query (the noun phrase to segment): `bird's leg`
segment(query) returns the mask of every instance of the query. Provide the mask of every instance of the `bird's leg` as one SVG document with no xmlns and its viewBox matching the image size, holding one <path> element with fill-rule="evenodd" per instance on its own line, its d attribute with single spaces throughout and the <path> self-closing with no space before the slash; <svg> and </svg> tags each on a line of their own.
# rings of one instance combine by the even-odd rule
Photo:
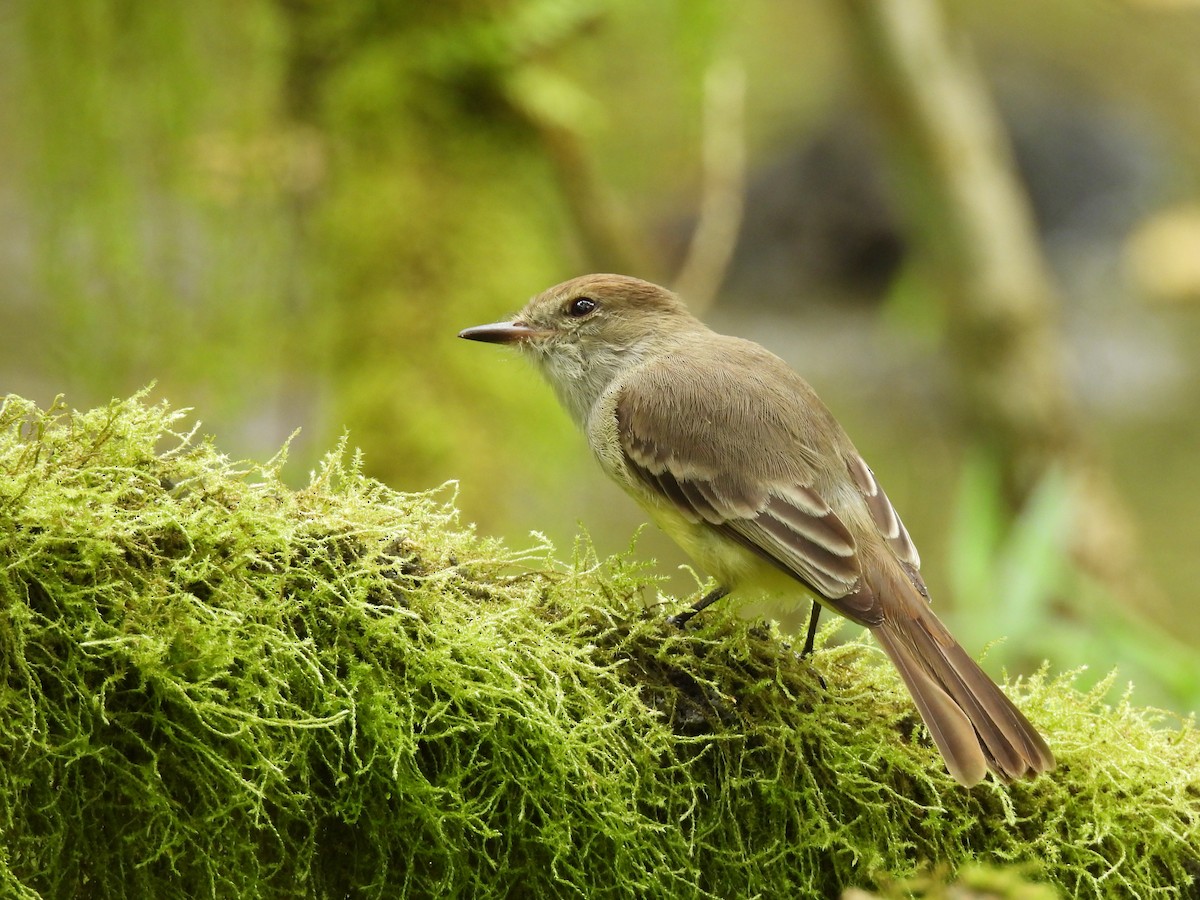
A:
<svg viewBox="0 0 1200 900">
<path fill-rule="evenodd" d="M 803 650 L 800 655 L 802 659 L 807 657 L 813 652 L 815 637 L 821 609 L 821 605 L 817 602 L 813 600 L 807 631 L 806 641 Z"/>
<path fill-rule="evenodd" d="M 729 590 L 723 587 L 718 587 L 704 596 L 689 609 L 683 612 L 670 616 L 667 621 L 678 628 L 684 629 L 689 621 L 697 614 L 728 594 Z"/>
</svg>

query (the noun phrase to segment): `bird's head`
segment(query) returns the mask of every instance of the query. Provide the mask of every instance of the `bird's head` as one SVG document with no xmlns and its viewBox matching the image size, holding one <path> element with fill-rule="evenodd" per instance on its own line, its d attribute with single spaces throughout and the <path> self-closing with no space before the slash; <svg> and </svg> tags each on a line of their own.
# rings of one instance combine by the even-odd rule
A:
<svg viewBox="0 0 1200 900">
<path fill-rule="evenodd" d="M 625 348 L 645 340 L 654 338 L 695 321 L 676 295 L 662 287 L 636 278 L 611 274 L 593 274 L 579 277 L 554 286 L 536 296 L 510 320 L 466 329 L 458 336 L 471 340 L 518 345 L 535 352 L 550 353 L 562 345 L 582 345 L 585 350 L 597 347 Z"/>
<path fill-rule="evenodd" d="M 665 349 L 676 337 L 702 327 L 675 294 L 655 284 L 627 276 L 608 274 L 592 274 L 566 281 L 537 295 L 511 320 L 464 329 L 458 336 L 471 340 L 514 345 L 527 353 L 537 364 L 572 414 L 582 422 L 598 397 L 623 372 L 655 352 Z"/>
</svg>

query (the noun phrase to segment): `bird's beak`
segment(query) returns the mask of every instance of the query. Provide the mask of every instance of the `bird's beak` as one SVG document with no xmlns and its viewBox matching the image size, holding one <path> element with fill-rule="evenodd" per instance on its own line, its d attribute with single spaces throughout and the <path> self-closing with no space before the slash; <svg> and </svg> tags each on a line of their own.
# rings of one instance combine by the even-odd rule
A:
<svg viewBox="0 0 1200 900">
<path fill-rule="evenodd" d="M 506 344 L 521 343 L 539 336 L 541 332 L 519 322 L 511 321 L 476 326 L 465 329 L 459 333 L 458 337 L 470 340 L 493 343 Z"/>
</svg>

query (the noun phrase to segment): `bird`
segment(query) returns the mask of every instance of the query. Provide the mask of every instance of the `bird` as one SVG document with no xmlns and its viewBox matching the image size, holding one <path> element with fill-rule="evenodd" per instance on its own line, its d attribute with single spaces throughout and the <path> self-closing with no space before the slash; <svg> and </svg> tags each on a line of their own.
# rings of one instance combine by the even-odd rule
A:
<svg viewBox="0 0 1200 900">
<path fill-rule="evenodd" d="M 974 786 L 991 771 L 1003 783 L 1052 771 L 1056 762 L 1044 738 L 955 639 L 933 611 L 914 542 L 875 475 L 813 388 L 782 359 L 752 341 L 711 331 L 671 290 L 631 276 L 593 273 L 566 281 L 536 295 L 511 319 L 461 330 L 460 338 L 515 346 L 535 363 L 583 434 L 600 466 L 718 585 L 674 622 L 682 627 L 693 614 L 728 595 L 741 616 L 774 618 L 783 630 L 798 634 L 810 610 L 807 651 L 823 606 L 868 629 L 899 673 L 952 778 L 965 787 Z"/>
</svg>

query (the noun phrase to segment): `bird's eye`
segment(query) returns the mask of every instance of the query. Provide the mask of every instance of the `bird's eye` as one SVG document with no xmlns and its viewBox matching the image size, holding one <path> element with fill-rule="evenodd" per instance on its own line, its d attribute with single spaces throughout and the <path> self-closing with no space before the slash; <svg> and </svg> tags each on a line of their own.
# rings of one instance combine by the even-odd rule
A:
<svg viewBox="0 0 1200 900">
<path fill-rule="evenodd" d="M 577 297 L 570 302 L 565 310 L 570 317 L 580 318 L 592 313 L 598 306 L 598 302 L 588 297 Z"/>
</svg>

